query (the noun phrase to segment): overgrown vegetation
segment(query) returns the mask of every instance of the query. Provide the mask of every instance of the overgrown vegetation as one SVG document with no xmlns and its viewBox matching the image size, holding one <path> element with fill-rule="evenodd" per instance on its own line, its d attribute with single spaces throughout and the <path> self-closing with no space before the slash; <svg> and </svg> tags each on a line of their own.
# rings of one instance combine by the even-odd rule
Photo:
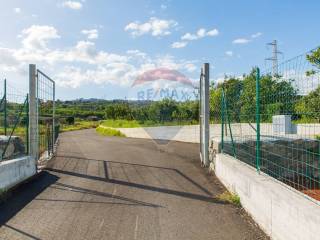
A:
<svg viewBox="0 0 320 240">
<path fill-rule="evenodd" d="M 106 136 L 112 136 L 123 137 L 127 137 L 123 133 L 116 129 L 100 126 L 96 128 L 96 131 L 100 134 Z"/>
<path fill-rule="evenodd" d="M 60 127 L 60 132 L 74 131 L 77 130 L 87 129 L 94 128 L 98 127 L 99 123 L 100 122 L 95 121 L 91 121 L 79 120 L 80 121 L 76 121 L 74 124 L 68 125 L 70 124 L 61 124 Z"/>
<path fill-rule="evenodd" d="M 231 193 L 227 191 L 224 192 L 218 196 L 218 198 L 219 200 L 227 202 L 235 205 L 239 207 L 241 206 L 241 204 L 240 197 L 236 194 Z"/>
</svg>

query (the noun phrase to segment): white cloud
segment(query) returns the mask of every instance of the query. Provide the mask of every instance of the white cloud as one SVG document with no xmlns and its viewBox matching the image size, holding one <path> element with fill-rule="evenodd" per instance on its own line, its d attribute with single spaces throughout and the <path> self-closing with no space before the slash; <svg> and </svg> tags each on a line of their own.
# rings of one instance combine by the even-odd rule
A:
<svg viewBox="0 0 320 240">
<path fill-rule="evenodd" d="M 233 40 L 233 42 L 231 43 L 236 44 L 246 44 L 250 42 L 252 40 L 245 38 L 240 38 Z"/>
<path fill-rule="evenodd" d="M 219 35 L 219 31 L 217 29 L 213 29 L 208 31 L 207 32 L 205 28 L 200 28 L 197 32 L 196 34 L 187 33 L 182 36 L 181 39 L 181 40 L 185 40 L 189 41 L 196 40 L 203 38 L 207 36 L 212 37 Z"/>
<path fill-rule="evenodd" d="M 50 26 L 43 25 L 43 26 L 36 25 L 32 25 L 32 26 L 22 31 L 22 37 L 24 37 L 22 43 L 26 49 L 33 49 L 38 50 L 47 48 L 47 44 L 49 40 L 54 39 L 60 38 L 60 37 L 57 32 L 57 31 L 54 27 Z"/>
<path fill-rule="evenodd" d="M 251 38 L 257 38 L 261 36 L 263 34 L 261 32 L 257 32 L 257 33 L 251 35 Z"/>
<path fill-rule="evenodd" d="M 258 38 L 263 34 L 260 32 L 258 32 L 253 34 L 249 37 L 251 38 L 238 38 L 232 41 L 234 42 L 231 43 L 236 44 L 246 44 L 252 41 L 254 41 L 252 40 Z"/>
<path fill-rule="evenodd" d="M 205 34 L 208 36 L 215 36 L 219 35 L 219 31 L 216 29 L 214 29 L 209 31 Z"/>
<path fill-rule="evenodd" d="M 230 51 L 226 51 L 225 54 L 230 57 L 234 56 L 233 55 L 233 52 L 229 50 Z"/>
<path fill-rule="evenodd" d="M 219 31 L 217 29 L 213 29 L 208 31 L 204 28 L 200 28 L 195 34 L 189 33 L 189 32 L 180 37 L 182 41 L 178 41 L 171 44 L 171 48 L 183 48 L 187 46 L 189 40 L 190 41 L 198 40 L 205 37 L 213 37 L 219 35 Z"/>
<path fill-rule="evenodd" d="M 186 47 L 188 43 L 184 41 L 185 42 L 176 42 L 172 43 L 171 47 L 174 48 L 182 48 Z"/>
<path fill-rule="evenodd" d="M 75 1 L 64 1 L 62 4 L 63 7 L 69 8 L 75 10 L 80 10 L 82 7 L 83 6 L 81 2 Z"/>
<path fill-rule="evenodd" d="M 98 30 L 96 29 L 91 29 L 89 30 L 82 30 L 81 33 L 87 36 L 88 39 L 97 39 L 99 35 Z"/>
<path fill-rule="evenodd" d="M 49 42 L 60 37 L 57 30 L 51 26 L 42 26 L 34 25 L 23 30 L 21 34 L 21 44 L 20 48 L 5 48 L 0 46 L 0 71 L 26 74 L 26 70 L 29 63 L 34 63 L 50 71 L 47 73 L 61 86 L 75 88 L 88 84 L 111 84 L 129 87 L 137 76 L 147 70 L 163 67 L 184 72 L 193 72 L 197 70 L 196 62 L 182 59 L 177 60 L 171 55 L 160 56 L 153 58 L 138 50 L 129 50 L 124 54 L 119 54 L 111 53 L 97 49 L 95 43 L 89 40 L 79 41 L 72 46 L 61 49 L 52 47 Z"/>
<path fill-rule="evenodd" d="M 19 14 L 20 12 L 21 14 L 21 8 L 17 7 L 13 9 L 15 13 Z"/>
<path fill-rule="evenodd" d="M 158 19 L 158 18 L 153 17 L 149 19 L 149 21 L 144 23 L 134 22 L 129 23 L 125 28 L 125 31 L 129 31 L 133 37 L 140 36 L 146 34 L 150 34 L 153 36 L 165 36 L 171 34 L 171 29 L 177 26 L 179 24 L 173 20 Z"/>
</svg>

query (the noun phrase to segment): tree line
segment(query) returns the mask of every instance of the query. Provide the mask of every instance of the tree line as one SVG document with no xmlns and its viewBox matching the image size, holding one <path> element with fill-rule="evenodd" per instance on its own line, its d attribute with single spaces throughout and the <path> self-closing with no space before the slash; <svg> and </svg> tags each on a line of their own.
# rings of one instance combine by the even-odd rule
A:
<svg viewBox="0 0 320 240">
<path fill-rule="evenodd" d="M 111 119 L 136 120 L 140 122 L 150 121 L 157 123 L 163 123 L 172 121 L 176 121 L 188 123 L 198 123 L 199 117 L 199 101 L 193 100 L 182 102 L 168 98 L 158 101 L 135 101 L 115 100 L 111 101 L 103 100 L 96 100 L 86 101 L 82 100 L 70 101 L 57 101 L 56 108 L 56 114 L 62 116 L 70 116 L 84 119 L 94 115 L 100 119 Z M 320 122 L 320 85 L 313 89 L 306 95 L 301 94 L 295 83 L 295 79 L 283 79 L 281 75 L 273 76 L 271 74 L 261 76 L 260 83 L 260 117 L 262 122 L 271 122 L 274 115 L 291 115 L 293 120 L 304 122 Z M 217 123 L 221 121 L 221 114 L 223 110 L 227 113 L 231 122 L 254 122 L 256 118 L 256 73 L 254 68 L 250 73 L 239 78 L 233 77 L 226 77 L 223 82 L 211 85 L 210 92 L 210 109 L 211 121 Z M 306 78 L 318 73 L 316 69 L 320 69 L 320 48 L 317 49 L 306 56 L 307 60 L 316 68 L 305 73 Z"/>
</svg>

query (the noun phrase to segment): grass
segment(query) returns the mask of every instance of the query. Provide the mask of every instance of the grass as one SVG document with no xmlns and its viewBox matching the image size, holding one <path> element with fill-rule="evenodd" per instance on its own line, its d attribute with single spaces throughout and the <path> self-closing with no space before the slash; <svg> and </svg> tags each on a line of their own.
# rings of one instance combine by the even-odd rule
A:
<svg viewBox="0 0 320 240">
<path fill-rule="evenodd" d="M 100 126 L 96 128 L 96 132 L 97 132 L 102 135 L 105 136 L 112 136 L 123 137 L 127 137 L 123 133 L 116 129 Z"/>
<path fill-rule="evenodd" d="M 83 121 L 78 121 L 76 122 L 72 125 L 61 125 L 60 130 L 60 132 L 76 131 L 77 130 L 88 129 L 95 128 L 99 126 L 99 122 L 95 121 L 89 121 L 81 120 Z"/>
<path fill-rule="evenodd" d="M 141 126 L 138 121 L 134 120 L 114 120 L 108 119 L 110 120 L 105 120 L 101 122 L 101 125 L 105 127 L 118 128 L 134 128 L 139 127 Z"/>
<path fill-rule="evenodd" d="M 239 207 L 241 206 L 241 204 L 240 197 L 238 195 L 230 193 L 231 192 L 226 191 L 224 192 L 218 196 L 218 200 L 219 199 L 222 201 L 224 201 L 235 205 Z"/>
<path fill-rule="evenodd" d="M 129 128 L 146 127 L 165 126 L 171 126 L 190 125 L 197 124 L 196 122 L 192 121 L 176 121 L 160 122 L 148 121 L 140 122 L 136 120 L 112 120 L 111 119 L 107 120 L 101 121 L 101 125 L 105 127 L 118 128 Z"/>
</svg>

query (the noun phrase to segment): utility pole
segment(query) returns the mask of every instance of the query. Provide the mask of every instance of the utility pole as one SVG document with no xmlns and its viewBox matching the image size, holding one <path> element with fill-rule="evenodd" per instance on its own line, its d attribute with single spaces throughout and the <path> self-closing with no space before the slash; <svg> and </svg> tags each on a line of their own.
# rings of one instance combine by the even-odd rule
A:
<svg viewBox="0 0 320 240">
<path fill-rule="evenodd" d="M 278 74 L 278 54 L 282 54 L 282 52 L 278 51 L 277 40 L 273 40 L 271 43 L 267 43 L 267 46 L 272 46 L 272 57 L 267 58 L 264 60 L 271 61 L 272 61 L 272 74 L 273 76 L 277 76 Z"/>
</svg>

